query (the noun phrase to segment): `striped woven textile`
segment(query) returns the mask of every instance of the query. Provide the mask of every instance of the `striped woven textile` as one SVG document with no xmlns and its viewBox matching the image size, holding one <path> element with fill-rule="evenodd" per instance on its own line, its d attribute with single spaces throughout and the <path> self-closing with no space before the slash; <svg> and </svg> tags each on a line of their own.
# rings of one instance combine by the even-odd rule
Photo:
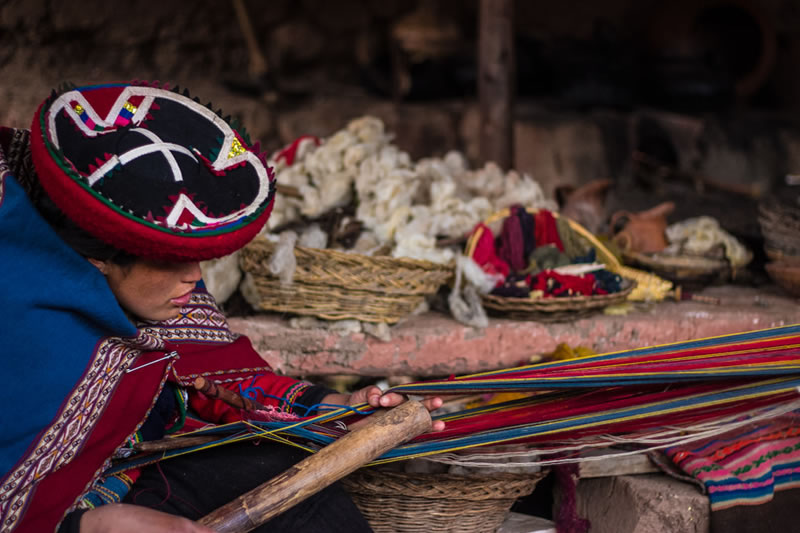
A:
<svg viewBox="0 0 800 533">
<path fill-rule="evenodd" d="M 741 429 L 727 433 L 717 438 L 705 439 L 690 445 L 670 447 L 664 451 L 674 463 L 691 476 L 702 481 L 707 489 L 712 511 L 724 510 L 739 505 L 756 505 L 771 500 L 775 491 L 800 487 L 800 415 L 794 413 L 747 425 Z"/>
</svg>

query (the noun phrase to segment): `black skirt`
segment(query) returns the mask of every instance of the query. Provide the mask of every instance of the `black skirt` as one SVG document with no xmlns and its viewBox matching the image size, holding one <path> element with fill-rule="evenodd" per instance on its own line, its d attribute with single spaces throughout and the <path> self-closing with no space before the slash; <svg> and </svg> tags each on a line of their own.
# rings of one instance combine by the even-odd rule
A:
<svg viewBox="0 0 800 533">
<path fill-rule="evenodd" d="M 123 502 L 147 507 L 196 520 L 224 505 L 279 474 L 307 456 L 306 452 L 289 446 L 267 441 L 248 441 L 213 448 L 173 458 L 145 467 Z M 355 533 L 373 531 L 340 484 L 335 483 L 298 504 L 255 530 L 257 532 L 342 532 Z"/>
</svg>

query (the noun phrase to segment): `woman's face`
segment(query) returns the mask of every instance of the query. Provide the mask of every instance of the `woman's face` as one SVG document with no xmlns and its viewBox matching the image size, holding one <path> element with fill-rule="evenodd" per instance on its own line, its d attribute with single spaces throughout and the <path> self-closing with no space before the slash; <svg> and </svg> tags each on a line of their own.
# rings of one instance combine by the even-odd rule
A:
<svg viewBox="0 0 800 533">
<path fill-rule="evenodd" d="M 176 317 L 182 307 L 188 303 L 192 291 L 201 277 L 200 263 L 169 263 L 141 259 L 129 265 L 120 266 L 110 261 L 101 261 L 94 259 L 89 259 L 105 276 L 113 293 L 122 307 L 140 319 L 160 321 Z"/>
</svg>

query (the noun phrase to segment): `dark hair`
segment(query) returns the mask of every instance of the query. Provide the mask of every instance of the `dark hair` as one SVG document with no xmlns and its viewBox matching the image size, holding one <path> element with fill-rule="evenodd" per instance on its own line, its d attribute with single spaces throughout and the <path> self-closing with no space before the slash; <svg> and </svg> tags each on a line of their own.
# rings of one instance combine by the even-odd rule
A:
<svg viewBox="0 0 800 533">
<path fill-rule="evenodd" d="M 69 219 L 52 201 L 45 193 L 36 200 L 37 207 L 44 217 L 65 242 L 82 256 L 88 259 L 96 259 L 102 261 L 110 261 L 121 266 L 127 266 L 136 262 L 137 256 L 119 249 L 95 237 L 81 228 Z"/>
</svg>

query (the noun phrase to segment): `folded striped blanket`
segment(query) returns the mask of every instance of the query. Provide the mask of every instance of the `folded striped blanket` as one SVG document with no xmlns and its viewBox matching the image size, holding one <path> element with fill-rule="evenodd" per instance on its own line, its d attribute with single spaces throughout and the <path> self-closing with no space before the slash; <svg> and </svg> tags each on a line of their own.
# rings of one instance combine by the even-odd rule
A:
<svg viewBox="0 0 800 533">
<path fill-rule="evenodd" d="M 665 452 L 678 467 L 704 484 L 709 495 L 712 512 L 742 505 L 757 505 L 771 501 L 777 491 L 800 487 L 800 412 L 796 411 L 786 415 L 752 424 L 720 436 L 685 445 L 668 448 Z"/>
</svg>

